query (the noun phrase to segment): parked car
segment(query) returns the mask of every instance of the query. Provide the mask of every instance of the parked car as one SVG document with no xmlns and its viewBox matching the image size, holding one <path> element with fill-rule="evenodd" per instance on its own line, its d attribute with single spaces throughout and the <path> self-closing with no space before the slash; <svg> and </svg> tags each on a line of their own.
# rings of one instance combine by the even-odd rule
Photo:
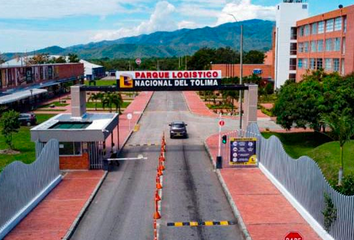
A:
<svg viewBox="0 0 354 240">
<path fill-rule="evenodd" d="M 31 126 L 36 124 L 36 118 L 35 114 L 31 113 L 20 113 L 19 117 L 18 119 L 21 125 Z"/>
<path fill-rule="evenodd" d="M 182 121 L 176 121 L 169 124 L 170 128 L 170 137 L 171 139 L 175 137 L 183 137 L 188 138 L 187 127 L 186 129 L 187 124 L 186 124 Z"/>
</svg>

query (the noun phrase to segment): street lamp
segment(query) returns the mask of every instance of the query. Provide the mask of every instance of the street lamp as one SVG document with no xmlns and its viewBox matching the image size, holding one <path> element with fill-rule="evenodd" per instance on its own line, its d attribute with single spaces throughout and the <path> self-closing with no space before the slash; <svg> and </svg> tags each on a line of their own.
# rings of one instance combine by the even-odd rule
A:
<svg viewBox="0 0 354 240">
<path fill-rule="evenodd" d="M 243 83 L 243 26 L 241 22 L 240 27 L 240 73 L 239 84 L 242 85 Z M 242 127 L 242 90 L 239 90 L 239 107 L 240 123 L 240 127 L 239 125 L 240 131 L 241 136 Z M 236 22 L 239 22 L 233 14 L 229 13 L 228 15 L 232 16 Z"/>
</svg>

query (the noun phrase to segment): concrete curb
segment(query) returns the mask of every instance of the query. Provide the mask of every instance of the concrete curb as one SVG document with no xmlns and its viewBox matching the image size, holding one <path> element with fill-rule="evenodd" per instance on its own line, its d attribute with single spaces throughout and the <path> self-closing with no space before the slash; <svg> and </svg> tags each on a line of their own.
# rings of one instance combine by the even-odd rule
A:
<svg viewBox="0 0 354 240">
<path fill-rule="evenodd" d="M 100 181 L 97 185 L 95 189 L 81 210 L 78 216 L 72 224 L 69 229 L 65 236 L 61 239 L 65 240 L 69 240 L 72 236 L 78 225 L 82 219 L 85 214 L 101 186 L 102 186 L 103 182 L 106 178 L 108 174 L 108 170 L 107 172 L 106 170 Z M 133 129 L 131 131 L 126 138 L 122 145 L 117 154 L 119 155 L 130 138 L 133 133 Z M 139 122 L 152 98 L 154 94 L 155 93 L 153 93 L 147 102 L 143 110 L 136 123 L 140 123 Z"/>
<path fill-rule="evenodd" d="M 122 151 L 124 148 L 124 147 L 132 135 L 134 131 L 132 130 L 134 129 L 132 129 L 124 141 L 121 148 L 118 150 L 117 155 L 118 157 Z M 146 104 L 136 123 L 134 124 L 138 124 L 140 121 L 144 113 L 152 98 L 154 94 L 154 92 L 153 92 Z"/>
<path fill-rule="evenodd" d="M 221 184 L 223 188 L 223 190 L 228 200 L 234 215 L 237 221 L 239 227 L 243 235 L 243 238 L 246 240 L 252 240 L 252 239 L 248 231 L 240 213 L 237 207 L 225 182 L 220 172 L 220 170 L 216 169 L 216 173 L 219 181 Z M 204 140 L 204 146 L 209 156 L 211 162 L 215 169 L 216 166 L 214 162 L 208 146 Z"/>
<path fill-rule="evenodd" d="M 108 174 L 108 171 L 105 171 L 99 182 L 96 186 L 96 187 L 83 207 L 77 217 L 71 225 L 65 236 L 61 239 L 66 240 L 67 240 L 71 238 L 77 227 L 80 222 L 85 214 L 88 208 L 92 202 L 98 191 L 99 190 Z"/>
</svg>

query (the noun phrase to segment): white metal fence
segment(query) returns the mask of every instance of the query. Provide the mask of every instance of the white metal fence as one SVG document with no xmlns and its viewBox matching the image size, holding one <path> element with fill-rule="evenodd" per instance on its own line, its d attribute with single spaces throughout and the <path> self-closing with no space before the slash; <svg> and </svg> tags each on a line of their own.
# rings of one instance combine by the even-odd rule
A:
<svg viewBox="0 0 354 240">
<path fill-rule="evenodd" d="M 259 160 L 265 167 L 287 190 L 309 213 L 321 226 L 324 226 L 324 218 L 322 212 L 325 208 L 324 193 L 328 193 L 337 209 L 337 219 L 332 226 L 329 233 L 337 240 L 354 240 L 354 196 L 346 196 L 339 193 L 331 187 L 324 177 L 317 163 L 312 159 L 306 156 L 296 159 L 291 158 L 285 151 L 282 144 L 278 138 L 273 136 L 268 139 L 262 137 L 256 124 L 252 124 L 248 128 L 245 134 L 246 137 L 257 137 L 258 141 L 257 152 Z"/>
<path fill-rule="evenodd" d="M 33 208 L 50 190 L 47 190 L 54 186 L 54 182 L 60 180 L 59 161 L 59 146 L 57 140 L 50 140 L 44 147 L 35 162 L 28 165 L 18 161 L 16 161 L 7 166 L 0 175 L 0 240 Z"/>
</svg>

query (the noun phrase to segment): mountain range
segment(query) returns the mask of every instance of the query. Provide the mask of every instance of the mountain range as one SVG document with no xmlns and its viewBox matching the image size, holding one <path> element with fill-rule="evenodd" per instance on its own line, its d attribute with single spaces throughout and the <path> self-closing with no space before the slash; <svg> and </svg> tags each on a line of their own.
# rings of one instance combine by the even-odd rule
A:
<svg viewBox="0 0 354 240">
<path fill-rule="evenodd" d="M 255 19 L 241 22 L 228 23 L 214 27 L 207 27 L 195 29 L 182 29 L 170 32 L 162 31 L 131 37 L 120 38 L 116 40 L 108 41 L 95 42 L 62 48 L 58 46 L 54 46 L 38 50 L 27 54 L 31 55 L 35 53 L 47 53 L 53 55 L 66 55 L 69 53 L 76 53 L 80 58 L 85 59 L 116 58 L 128 58 L 167 57 L 191 55 L 199 49 L 203 47 L 216 48 L 228 46 L 238 50 L 240 46 L 240 26 L 243 25 L 244 51 L 255 50 L 265 51 L 271 48 L 272 38 L 272 31 L 274 26 L 274 22 Z M 23 53 L 3 53 L 6 59 L 12 58 L 16 55 L 23 55 Z"/>
</svg>

